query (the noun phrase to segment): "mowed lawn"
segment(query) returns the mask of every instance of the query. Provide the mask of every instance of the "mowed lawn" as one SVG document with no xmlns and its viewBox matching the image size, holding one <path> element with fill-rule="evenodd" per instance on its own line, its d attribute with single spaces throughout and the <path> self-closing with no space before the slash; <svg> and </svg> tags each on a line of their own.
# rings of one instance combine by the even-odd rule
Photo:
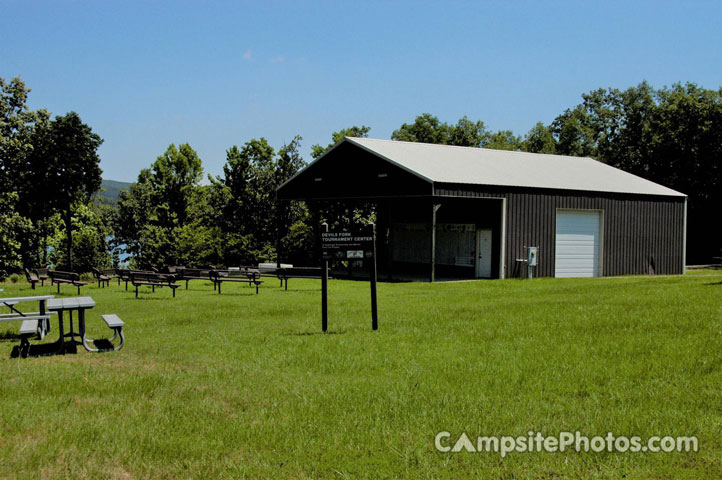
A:
<svg viewBox="0 0 722 480">
<path fill-rule="evenodd" d="M 329 334 L 320 334 L 320 281 L 293 279 L 285 292 L 270 278 L 256 296 L 248 286 L 227 283 L 219 296 L 208 283 L 192 282 L 188 292 L 181 286 L 174 300 L 167 289 L 142 291 L 139 299 L 114 283 L 107 289 L 83 288 L 98 304 L 87 317 L 91 337 L 107 334 L 99 314 L 116 313 L 126 321 L 127 346 L 119 352 L 20 359 L 10 358 L 17 324 L 0 324 L 0 478 L 464 478 L 722 478 L 722 274 L 708 276 L 517 280 L 379 285 L 380 330 L 371 332 L 368 282 L 330 281 Z M 546 434 L 580 430 L 584 435 L 698 436 L 699 453 L 512 453 L 503 459 L 496 453 L 440 453 L 433 444 L 439 430 L 471 436 Z M 54 293 L 54 289 L 5 284 L 2 296 Z M 48 341 L 58 338 L 56 320 Z M 70 287 L 62 287 L 65 296 L 75 293 Z"/>
</svg>

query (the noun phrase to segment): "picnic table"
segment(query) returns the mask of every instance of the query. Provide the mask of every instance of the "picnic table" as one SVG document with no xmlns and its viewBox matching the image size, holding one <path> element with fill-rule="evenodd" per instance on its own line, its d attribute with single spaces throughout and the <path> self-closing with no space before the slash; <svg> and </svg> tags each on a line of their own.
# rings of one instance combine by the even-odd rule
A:
<svg viewBox="0 0 722 480">
<path fill-rule="evenodd" d="M 175 297 L 175 290 L 180 286 L 176 283 L 176 279 L 174 275 L 144 272 L 140 272 L 132 271 L 130 275 L 130 280 L 135 288 L 135 295 L 138 299 L 138 294 L 139 286 L 151 286 L 153 292 L 155 292 L 155 288 L 168 287 L 172 289 L 174 299 Z"/>
<path fill-rule="evenodd" d="M 276 277 L 280 280 L 282 285 L 285 285 L 285 290 L 288 290 L 288 280 L 292 278 L 305 279 L 321 279 L 323 271 L 320 267 L 292 267 L 283 267 L 278 269 L 275 273 Z"/>
<path fill-rule="evenodd" d="M 147 270 L 123 269 L 119 269 L 115 269 L 117 276 L 118 285 L 120 285 L 121 281 L 125 282 L 125 290 L 128 291 L 128 283 L 131 282 L 132 284 L 132 278 L 134 274 L 154 274 L 158 272 Z"/>
<path fill-rule="evenodd" d="M 0 302 L 4 306 L 10 309 L 10 313 L 0 314 L 0 321 L 18 321 L 22 322 L 19 330 L 21 342 L 20 349 L 20 353 L 24 356 L 28 355 L 30 344 L 28 338 L 36 333 L 41 340 L 50 330 L 49 316 L 52 314 L 47 311 L 46 303 L 53 299 L 54 295 L 45 295 L 43 296 L 33 296 L 0 298 Z M 16 308 L 17 303 L 38 301 L 38 312 L 22 312 Z"/>
<path fill-rule="evenodd" d="M 217 287 L 217 290 L 220 295 L 221 291 L 221 286 L 223 282 L 231 282 L 248 283 L 249 287 L 255 285 L 257 295 L 259 292 L 259 287 L 263 282 L 260 278 L 260 272 L 256 269 L 243 267 L 238 269 L 218 270 L 211 270 L 210 275 L 211 279 Z"/>
<path fill-rule="evenodd" d="M 60 292 L 60 284 L 63 283 L 72 285 L 78 288 L 78 296 L 80 293 L 80 287 L 87 285 L 88 282 L 82 281 L 80 280 L 80 276 L 78 273 L 53 270 L 49 270 L 48 273 L 50 277 L 51 281 L 51 286 L 54 282 L 58 287 L 58 295 Z"/>
<path fill-rule="evenodd" d="M 96 303 L 91 297 L 76 297 L 72 298 L 53 299 L 48 301 L 47 309 L 58 314 L 59 330 L 59 340 L 53 345 L 56 347 L 54 353 L 64 354 L 69 347 L 74 347 L 81 344 L 88 352 L 97 352 L 109 350 L 120 350 L 124 344 L 124 336 L 122 330 L 124 323 L 116 314 L 101 315 L 107 326 L 114 331 L 113 337 L 108 340 L 102 340 L 110 344 L 108 348 L 103 349 L 91 347 L 89 343 L 97 341 L 90 338 L 86 335 L 85 312 L 95 307 Z M 68 311 L 70 322 L 70 331 L 66 334 L 64 330 L 64 313 Z M 73 328 L 73 313 L 75 310 L 78 314 L 78 332 L 76 333 Z M 118 346 L 113 347 L 112 343 L 119 335 L 120 341 Z M 66 338 L 70 339 L 66 343 Z"/>
<path fill-rule="evenodd" d="M 280 280 L 280 286 L 285 286 L 285 290 L 288 290 L 288 280 L 293 278 L 304 279 L 322 279 L 322 269 L 319 267 L 294 267 L 293 265 L 285 264 L 281 264 L 281 267 L 278 267 L 274 264 L 263 263 L 265 264 L 259 264 L 258 270 L 261 277 L 275 277 Z"/>
<path fill-rule="evenodd" d="M 111 275 L 105 273 L 105 271 L 102 271 L 96 268 L 92 268 L 92 272 L 98 283 L 98 288 L 103 288 L 107 285 L 108 287 L 111 279 Z"/>
<path fill-rule="evenodd" d="M 49 311 L 58 313 L 59 331 L 59 339 L 57 343 L 57 353 L 64 353 L 68 345 L 73 346 L 82 344 L 84 348 L 89 351 L 94 351 L 86 344 L 85 329 L 85 314 L 86 310 L 91 309 L 96 305 L 95 301 L 90 297 L 75 297 L 71 298 L 61 298 L 49 300 L 47 307 Z M 64 331 L 64 313 L 68 311 L 70 323 L 70 329 L 67 335 Z M 73 313 L 76 310 L 78 314 L 78 327 L 79 331 L 76 335 L 73 328 Z M 64 341 L 66 337 L 70 338 L 69 342 Z M 80 341 L 75 340 L 76 336 Z"/>
<path fill-rule="evenodd" d="M 210 273 L 212 269 L 199 269 L 183 268 L 175 271 L 176 279 L 180 281 L 185 281 L 186 286 L 186 290 L 188 290 L 189 282 L 191 280 L 203 280 L 214 281 L 211 277 Z M 217 287 L 216 282 L 213 282 L 214 291 Z"/>
</svg>

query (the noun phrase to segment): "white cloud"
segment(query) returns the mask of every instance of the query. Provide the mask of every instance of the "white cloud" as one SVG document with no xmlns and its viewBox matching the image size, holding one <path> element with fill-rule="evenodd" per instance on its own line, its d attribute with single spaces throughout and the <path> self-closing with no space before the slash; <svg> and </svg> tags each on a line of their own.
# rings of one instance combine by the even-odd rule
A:
<svg viewBox="0 0 722 480">
<path fill-rule="evenodd" d="M 251 50 L 249 49 L 248 49 L 243 53 L 242 58 L 245 60 L 251 60 L 252 58 Z"/>
</svg>

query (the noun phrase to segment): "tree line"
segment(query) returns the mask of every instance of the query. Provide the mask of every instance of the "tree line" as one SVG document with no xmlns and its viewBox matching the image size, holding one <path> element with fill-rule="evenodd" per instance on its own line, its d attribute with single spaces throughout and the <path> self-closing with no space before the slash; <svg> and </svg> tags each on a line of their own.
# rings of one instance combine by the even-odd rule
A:
<svg viewBox="0 0 722 480">
<path fill-rule="evenodd" d="M 326 219 L 343 224 L 374 218 L 374 205 L 308 204 L 301 202 L 276 202 L 275 189 L 307 164 L 300 154 L 301 136 L 275 149 L 264 137 L 228 148 L 221 175 L 204 175 L 201 159 L 189 143 L 172 144 L 146 168 L 141 170 L 129 189 L 121 192 L 116 205 L 103 204 L 97 197 L 102 175 L 97 151 L 103 140 L 74 112 L 52 118 L 46 110 L 31 111 L 26 103 L 30 91 L 18 77 L 6 82 L 0 77 L 0 278 L 26 267 L 52 265 L 60 269 L 88 271 L 93 267 L 117 265 L 123 254 L 130 255 L 130 264 L 138 269 L 171 265 L 200 266 L 252 264 L 261 261 L 275 261 L 279 254 L 284 261 L 305 265 L 314 261 L 315 227 Z M 721 252 L 720 229 L 716 223 L 722 204 L 722 90 L 708 90 L 691 83 L 656 89 L 645 82 L 625 90 L 599 89 L 582 95 L 582 102 L 564 111 L 548 124 L 539 122 L 523 136 L 508 130 L 491 131 L 481 120 L 473 121 L 464 116 L 455 123 L 444 122 L 430 113 L 419 114 L 412 123 L 404 123 L 390 135 L 396 140 L 590 157 L 688 194 L 688 261 L 705 262 Z M 368 137 L 370 126 L 352 126 L 333 133 L 328 146 L 312 145 L 311 158 L 317 158 L 345 136 Z"/>
<path fill-rule="evenodd" d="M 587 156 L 681 192 L 688 195 L 687 226 L 687 260 L 689 264 L 710 262 L 713 257 L 722 255 L 722 231 L 719 220 L 722 209 L 722 88 L 715 90 L 705 89 L 690 83 L 655 89 L 645 82 L 627 89 L 598 89 L 582 95 L 582 102 L 560 114 L 548 125 L 538 122 L 523 138 L 508 131 L 490 132 L 481 121 L 473 122 L 464 117 L 454 125 L 441 122 L 430 114 L 421 115 L 411 124 L 404 124 L 392 134 L 392 139 L 576 156 Z"/>
</svg>

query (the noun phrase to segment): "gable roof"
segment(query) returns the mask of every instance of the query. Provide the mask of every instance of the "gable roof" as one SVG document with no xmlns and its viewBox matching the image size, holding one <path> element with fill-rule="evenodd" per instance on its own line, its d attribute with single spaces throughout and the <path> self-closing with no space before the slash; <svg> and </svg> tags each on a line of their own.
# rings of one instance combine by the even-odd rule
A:
<svg viewBox="0 0 722 480">
<path fill-rule="evenodd" d="M 328 153 L 344 142 L 351 143 L 430 182 L 538 188 L 685 197 L 684 194 L 587 157 L 578 157 L 476 148 L 364 138 L 347 137 L 331 149 Z"/>
</svg>

